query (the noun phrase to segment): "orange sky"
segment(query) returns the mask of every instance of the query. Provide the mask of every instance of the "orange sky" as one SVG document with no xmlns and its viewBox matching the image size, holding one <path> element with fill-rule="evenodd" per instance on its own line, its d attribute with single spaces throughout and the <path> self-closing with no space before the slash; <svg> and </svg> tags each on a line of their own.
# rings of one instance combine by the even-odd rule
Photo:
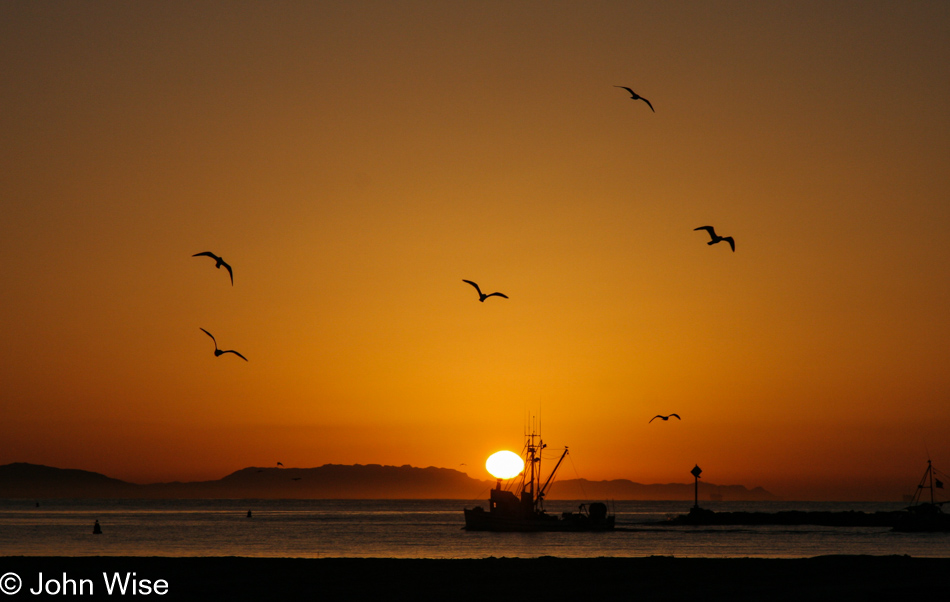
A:
<svg viewBox="0 0 950 602">
<path fill-rule="evenodd" d="M 914 489 L 929 453 L 937 466 L 950 466 L 950 8 L 946 2 L 512 2 L 280 2 L 5 2 L 0 5 L 0 275 L 0 463 L 20 461 L 91 470 L 138 482 L 216 478 L 246 466 L 374 463 L 458 468 L 485 479 L 484 459 L 501 448 L 520 450 L 526 415 L 540 412 L 545 441 L 573 452 L 561 477 L 686 483 L 696 462 L 710 483 L 762 486 L 787 499 L 896 499 Z M 221 254 L 234 268 L 234 287 L 210 259 L 190 257 L 201 250 Z M 736 239 L 736 253 L 692 228 L 709 224 Z M 217 357 L 201 326 L 249 359 Z M 463 277 L 510 296 L 480 303 Z M 653 104 L 635 102 L 614 85 L 630 86 Z M 646 424 L 653 415 L 672 412 L 684 420 Z"/>
</svg>

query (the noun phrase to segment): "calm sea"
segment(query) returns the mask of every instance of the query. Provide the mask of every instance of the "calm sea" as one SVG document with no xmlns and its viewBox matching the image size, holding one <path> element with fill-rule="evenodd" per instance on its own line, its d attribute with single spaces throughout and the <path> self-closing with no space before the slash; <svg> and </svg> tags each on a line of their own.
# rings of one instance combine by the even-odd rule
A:
<svg viewBox="0 0 950 602">
<path fill-rule="evenodd" d="M 690 502 L 619 501 L 612 504 L 620 530 L 609 533 L 488 533 L 463 531 L 462 507 L 472 507 L 478 503 L 453 500 L 41 500 L 38 508 L 32 500 L 0 500 L 0 556 L 184 556 L 462 558 L 511 557 L 632 557 L 658 555 L 685 557 L 806 557 L 835 554 L 902 555 L 950 558 L 950 533 L 912 534 L 891 532 L 888 528 L 784 527 L 671 527 L 661 524 L 667 516 L 688 512 Z M 876 511 L 901 509 L 900 503 L 707 502 L 703 506 L 718 511 L 844 510 Z M 548 501 L 549 513 L 576 509 L 577 503 Z M 102 535 L 91 535 L 94 520 L 101 522 Z"/>
</svg>

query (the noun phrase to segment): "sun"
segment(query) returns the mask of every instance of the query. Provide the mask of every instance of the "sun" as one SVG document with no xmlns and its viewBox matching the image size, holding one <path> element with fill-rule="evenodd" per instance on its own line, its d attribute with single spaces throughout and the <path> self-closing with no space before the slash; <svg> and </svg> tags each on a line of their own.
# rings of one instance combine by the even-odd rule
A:
<svg viewBox="0 0 950 602">
<path fill-rule="evenodd" d="M 523 471 L 524 467 L 524 461 L 516 453 L 509 451 L 500 451 L 490 455 L 486 462 L 486 468 L 488 472 L 498 479 L 509 479 L 515 477 Z"/>
</svg>

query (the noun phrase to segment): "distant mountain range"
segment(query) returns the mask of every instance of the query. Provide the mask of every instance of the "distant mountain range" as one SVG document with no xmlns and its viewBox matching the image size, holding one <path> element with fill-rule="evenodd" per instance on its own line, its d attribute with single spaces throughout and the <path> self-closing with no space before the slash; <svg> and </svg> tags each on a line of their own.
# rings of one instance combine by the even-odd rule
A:
<svg viewBox="0 0 950 602">
<path fill-rule="evenodd" d="M 0 466 L 0 498 L 101 498 L 186 499 L 200 498 L 231 499 L 445 499 L 480 500 L 487 498 L 489 489 L 495 486 L 494 481 L 474 479 L 457 470 L 432 467 L 365 465 L 328 465 L 312 468 L 245 468 L 213 481 L 136 484 L 110 478 L 98 473 L 72 469 L 63 469 L 25 463 L 14 463 Z M 618 500 L 693 500 L 693 484 L 641 484 L 626 480 L 595 481 L 573 479 L 555 481 L 545 499 Z M 759 487 L 750 490 L 740 485 L 723 486 L 700 482 L 700 498 L 749 501 L 777 499 L 771 493 Z"/>
</svg>

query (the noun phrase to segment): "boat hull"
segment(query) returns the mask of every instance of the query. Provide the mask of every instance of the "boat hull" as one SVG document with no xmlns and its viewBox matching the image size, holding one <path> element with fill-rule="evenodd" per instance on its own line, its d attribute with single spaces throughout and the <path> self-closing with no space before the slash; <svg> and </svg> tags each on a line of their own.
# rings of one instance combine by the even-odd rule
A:
<svg viewBox="0 0 950 602">
<path fill-rule="evenodd" d="M 567 513 L 560 517 L 548 515 L 544 513 L 528 517 L 510 517 L 494 515 L 489 512 L 485 512 L 480 506 L 473 509 L 464 509 L 465 521 L 465 529 L 471 531 L 518 532 L 587 532 L 610 531 L 614 529 L 615 523 L 614 516 L 607 516 L 599 520 L 592 519 L 587 514 Z"/>
<path fill-rule="evenodd" d="M 940 505 L 931 503 L 924 503 L 908 508 L 903 512 L 894 528 L 894 531 L 907 532 L 950 532 L 950 514 L 944 513 Z"/>
</svg>

